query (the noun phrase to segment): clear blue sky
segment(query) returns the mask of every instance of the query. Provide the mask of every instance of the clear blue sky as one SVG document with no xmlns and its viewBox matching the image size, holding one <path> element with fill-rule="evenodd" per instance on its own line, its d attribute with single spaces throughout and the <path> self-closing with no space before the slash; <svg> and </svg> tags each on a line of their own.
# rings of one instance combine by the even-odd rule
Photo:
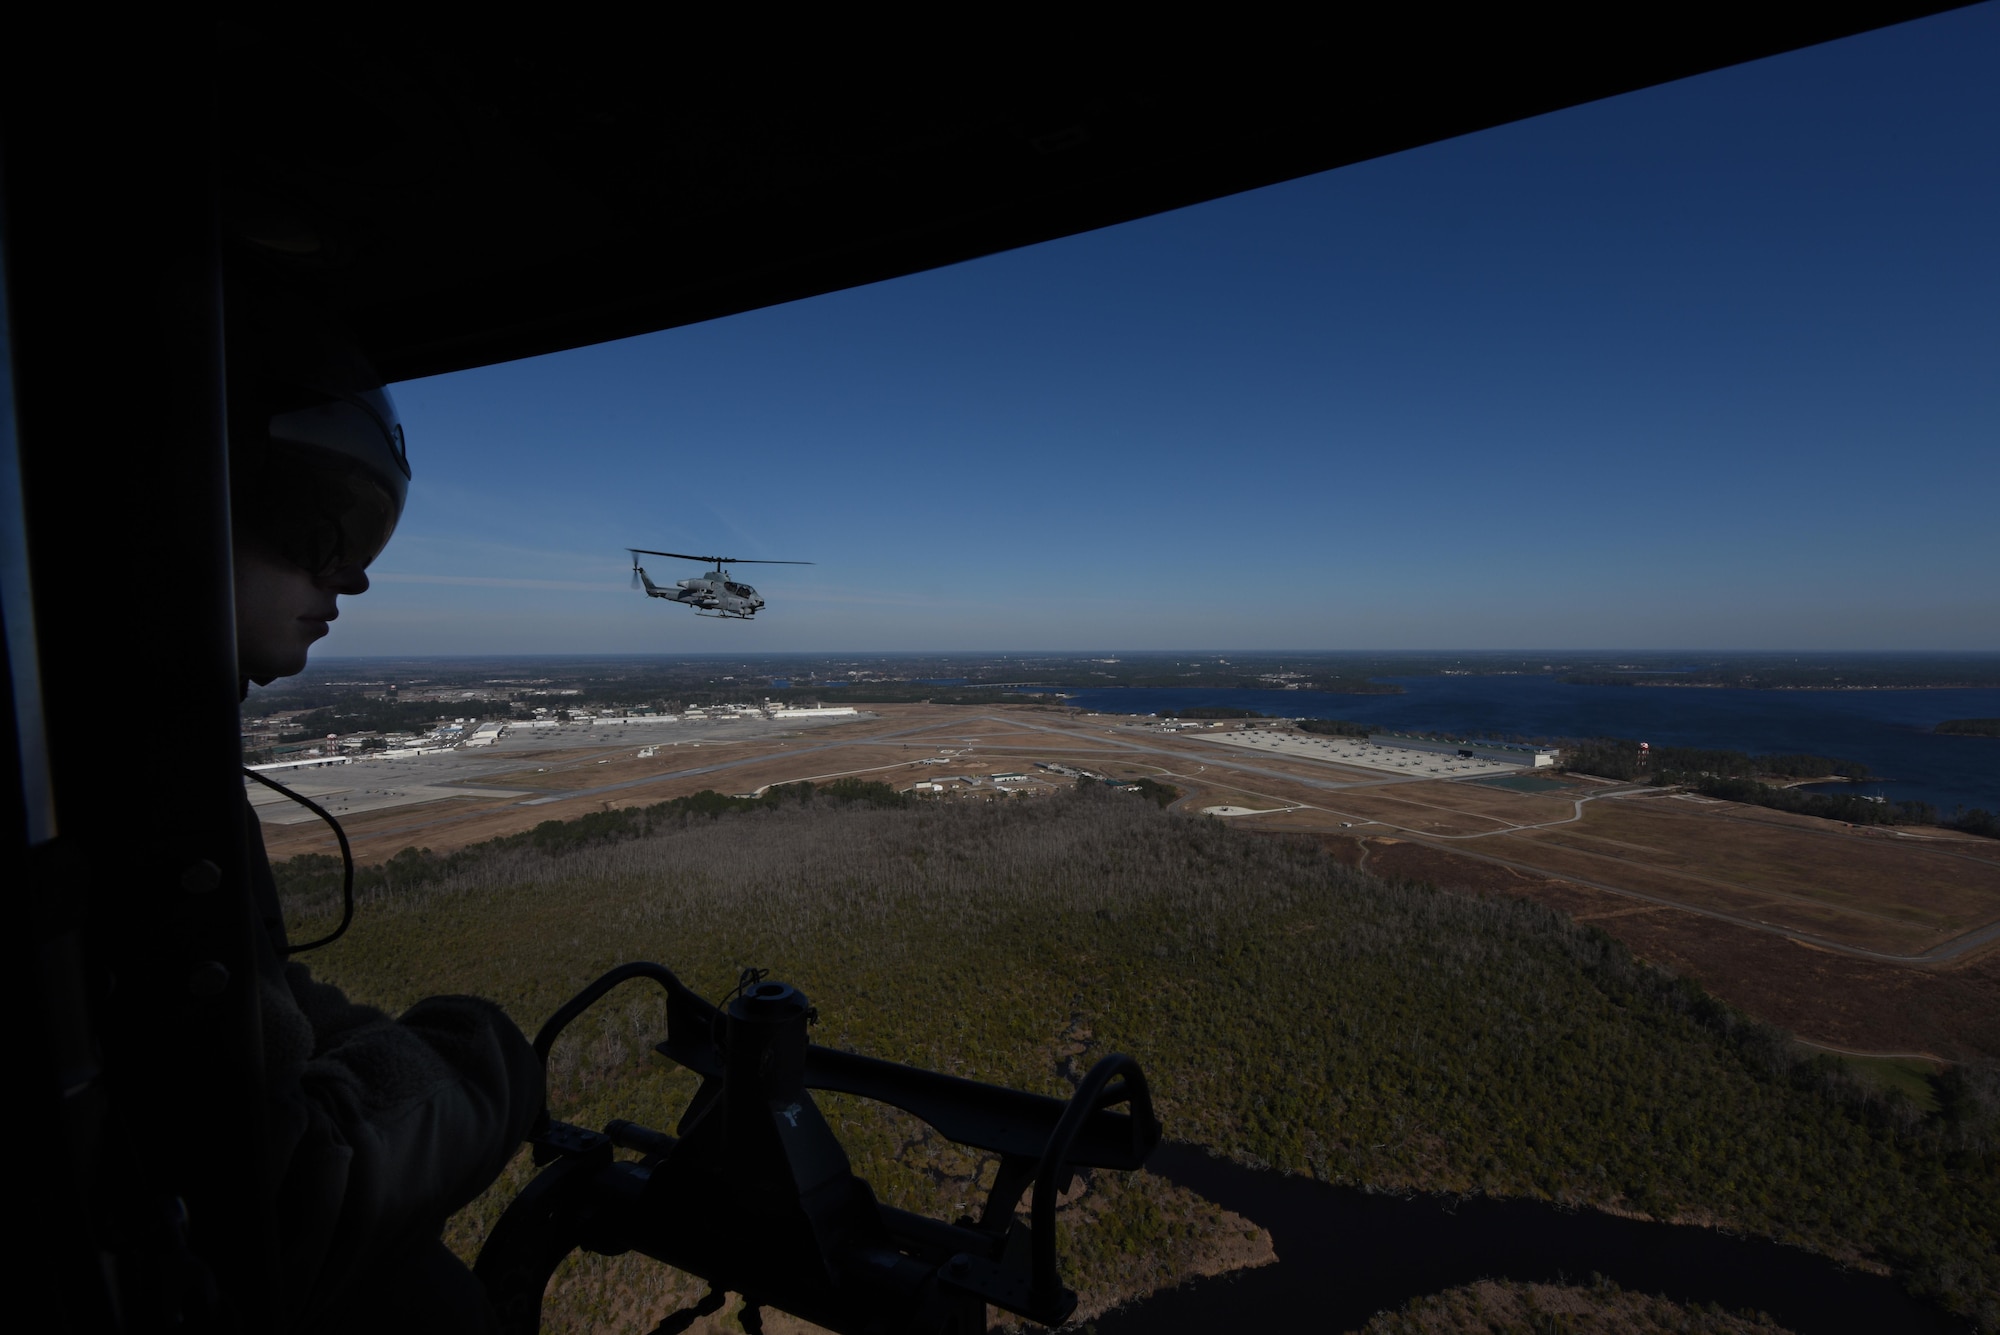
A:
<svg viewBox="0 0 2000 1335">
<path fill-rule="evenodd" d="M 329 654 L 1125 648 L 2000 648 L 2000 4 L 1989 4 L 1083 236 L 712 323 L 397 387 L 417 477 L 403 528 L 323 648 Z M 717 622 L 629 592 L 626 545 L 818 561 L 815 567 L 742 567 L 771 603 L 756 624 Z"/>
</svg>

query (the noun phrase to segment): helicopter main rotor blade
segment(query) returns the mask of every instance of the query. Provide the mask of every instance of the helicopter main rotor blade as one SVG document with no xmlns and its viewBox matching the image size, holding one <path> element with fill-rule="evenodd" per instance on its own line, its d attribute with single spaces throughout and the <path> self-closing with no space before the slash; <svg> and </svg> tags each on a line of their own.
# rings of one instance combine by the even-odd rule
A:
<svg viewBox="0 0 2000 1335">
<path fill-rule="evenodd" d="M 678 559 L 698 561 L 721 565 L 750 564 L 817 564 L 813 562 L 758 559 L 732 558 L 627 548 L 628 552 L 636 554 L 650 554 Z"/>
</svg>

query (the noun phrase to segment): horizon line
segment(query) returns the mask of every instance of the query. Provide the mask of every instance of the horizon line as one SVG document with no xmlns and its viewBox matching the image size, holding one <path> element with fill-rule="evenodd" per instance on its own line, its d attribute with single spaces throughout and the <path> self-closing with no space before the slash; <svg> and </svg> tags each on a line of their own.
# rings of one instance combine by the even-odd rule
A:
<svg viewBox="0 0 2000 1335">
<path fill-rule="evenodd" d="M 1135 657 L 1172 655 L 1315 656 L 1484 656 L 1547 657 L 1567 655 L 1733 655 L 1775 657 L 1871 656 L 2000 657 L 2000 649 L 1874 649 L 1644 648 L 1594 647 L 1503 649 L 1445 648 L 1400 649 L 1390 648 L 1346 649 L 1238 648 L 1096 649 L 845 649 L 668 651 L 658 650 L 420 652 L 315 655 L 307 670 L 315 664 L 403 659 L 457 659 L 532 658 L 553 659 L 616 658 L 885 657 L 897 656 L 962 657 L 1078 657 L 1096 654 L 1129 655 Z"/>
</svg>

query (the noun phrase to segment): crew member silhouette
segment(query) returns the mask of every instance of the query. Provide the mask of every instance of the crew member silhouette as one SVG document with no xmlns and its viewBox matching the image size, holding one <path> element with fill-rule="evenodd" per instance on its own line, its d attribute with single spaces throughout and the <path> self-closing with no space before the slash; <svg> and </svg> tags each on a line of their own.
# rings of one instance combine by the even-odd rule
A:
<svg viewBox="0 0 2000 1335">
<path fill-rule="evenodd" d="M 480 1285 L 439 1239 L 444 1220 L 494 1182 L 543 1106 L 542 1069 L 518 1028 L 497 1005 L 474 997 L 433 996 L 393 1018 L 317 981 L 291 949 L 257 820 L 249 816 L 252 885 L 262 918 L 259 983 L 283 1273 L 278 1281 L 293 1329 L 312 1332 L 491 1331 L 495 1322 Z M 378 376 L 307 306 L 272 295 L 231 293 L 230 438 L 238 667 L 243 691 L 298 672 L 339 613 L 338 600 L 368 590 L 367 568 L 387 543 L 402 511 L 410 474 L 400 424 Z"/>
</svg>

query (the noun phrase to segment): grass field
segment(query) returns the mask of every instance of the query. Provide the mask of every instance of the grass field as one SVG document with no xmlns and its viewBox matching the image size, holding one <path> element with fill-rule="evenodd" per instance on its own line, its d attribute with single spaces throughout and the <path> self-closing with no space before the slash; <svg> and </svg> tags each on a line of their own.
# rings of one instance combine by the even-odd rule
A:
<svg viewBox="0 0 2000 1335">
<path fill-rule="evenodd" d="M 592 975 L 627 958 L 658 958 L 713 997 L 747 964 L 767 966 L 808 992 L 823 1014 L 820 1042 L 1059 1095 L 1068 1070 L 1103 1050 L 1129 1050 L 1146 1063 L 1169 1134 L 1254 1162 L 1372 1188 L 1518 1195 L 1726 1225 L 1897 1270 L 1914 1287 L 2000 1328 L 2000 1089 L 1992 1076 L 1956 1067 L 1933 1086 L 1936 1114 L 1825 1057 L 1797 1061 L 1788 1041 L 1635 960 L 1611 939 L 1528 902 L 1385 882 L 1353 872 L 1317 848 L 1167 814 L 1129 798 L 1081 793 L 1046 800 L 894 810 L 809 804 L 716 819 L 671 817 L 637 840 L 546 856 L 518 846 L 475 858 L 444 880 L 379 896 L 317 967 L 358 996 L 393 1008 L 437 990 L 493 995 L 530 1029 Z M 1088 1302 L 1097 1306 L 1183 1278 L 1255 1243 L 1244 1223 L 1145 1174 L 1098 1174 L 1064 1212 L 1064 1245 Z M 663 1023 L 652 997 L 617 995 L 562 1044 L 551 1072 L 556 1114 L 591 1124 L 617 1115 L 670 1126 L 691 1086 L 646 1054 Z M 829 1101 L 859 1170 L 899 1204 L 948 1216 L 991 1169 L 871 1105 Z M 587 1258 L 558 1278 L 550 1329 L 643 1329 L 688 1293 L 656 1266 Z M 460 1244 L 472 1246 L 526 1170 L 521 1168 L 456 1223 Z"/>
<path fill-rule="evenodd" d="M 1842 1065 L 1860 1079 L 1882 1090 L 1899 1093 L 1927 1114 L 1940 1112 L 1934 1079 L 1938 1071 L 1937 1064 L 1913 1058 L 1865 1057 L 1836 1054 Z"/>
</svg>

